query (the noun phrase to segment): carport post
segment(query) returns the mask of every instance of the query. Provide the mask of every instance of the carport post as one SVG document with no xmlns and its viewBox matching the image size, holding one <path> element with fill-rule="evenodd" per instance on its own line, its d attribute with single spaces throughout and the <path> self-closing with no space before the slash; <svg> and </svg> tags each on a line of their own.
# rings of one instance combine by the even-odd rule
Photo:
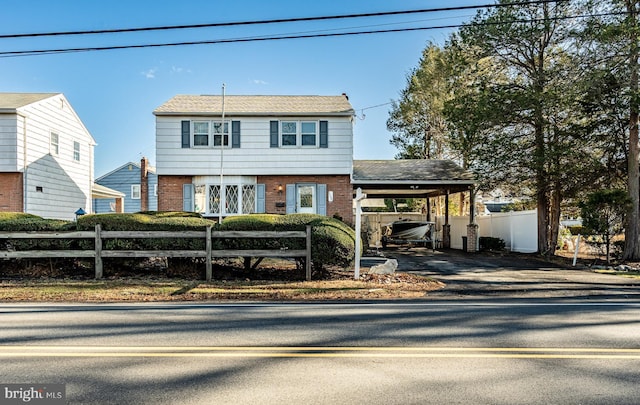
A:
<svg viewBox="0 0 640 405">
<path fill-rule="evenodd" d="M 361 201 L 366 198 L 366 194 L 363 194 L 361 188 L 357 188 L 356 193 L 355 202 L 356 200 L 356 208 L 355 231 L 355 256 L 354 275 L 354 279 L 358 281 L 360 274 L 360 268 L 361 242 Z"/>
</svg>

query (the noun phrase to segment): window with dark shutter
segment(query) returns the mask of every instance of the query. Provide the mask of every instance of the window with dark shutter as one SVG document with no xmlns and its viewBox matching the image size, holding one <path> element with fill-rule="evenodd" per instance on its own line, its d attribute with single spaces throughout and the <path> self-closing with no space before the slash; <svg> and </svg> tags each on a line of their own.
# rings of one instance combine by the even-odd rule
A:
<svg viewBox="0 0 640 405">
<path fill-rule="evenodd" d="M 277 148 L 279 145 L 279 121 L 270 121 L 270 147 L 273 148 Z"/>
<path fill-rule="evenodd" d="M 328 148 L 328 121 L 320 121 L 319 124 L 319 137 L 320 135 L 319 144 L 320 148 Z"/>
<path fill-rule="evenodd" d="M 183 121 L 181 122 L 182 126 L 181 134 L 182 136 L 182 148 L 190 148 L 190 136 L 191 122 L 189 121 Z"/>
<path fill-rule="evenodd" d="M 240 121 L 232 121 L 232 148 L 240 148 Z"/>
</svg>

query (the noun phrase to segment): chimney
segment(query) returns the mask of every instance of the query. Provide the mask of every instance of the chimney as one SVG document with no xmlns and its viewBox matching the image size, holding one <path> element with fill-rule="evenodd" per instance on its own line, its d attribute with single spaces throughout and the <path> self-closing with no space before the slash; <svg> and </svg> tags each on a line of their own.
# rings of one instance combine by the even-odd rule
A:
<svg viewBox="0 0 640 405">
<path fill-rule="evenodd" d="M 141 188 L 141 206 L 140 211 L 148 211 L 148 195 L 149 197 L 148 190 L 148 161 L 146 157 L 142 157 L 140 166 L 141 168 L 140 180 Z"/>
</svg>

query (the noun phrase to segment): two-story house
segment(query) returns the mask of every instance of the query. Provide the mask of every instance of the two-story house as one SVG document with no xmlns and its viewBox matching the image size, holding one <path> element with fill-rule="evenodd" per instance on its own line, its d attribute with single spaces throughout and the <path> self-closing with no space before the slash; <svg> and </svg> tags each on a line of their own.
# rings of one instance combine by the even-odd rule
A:
<svg viewBox="0 0 640 405">
<path fill-rule="evenodd" d="M 91 211 L 95 141 L 63 94 L 57 93 L 0 93 L 0 211 L 19 212 L 29 213 L 43 217 L 70 220 L 75 218 L 75 212 L 80 208 L 87 212 Z"/>
<path fill-rule="evenodd" d="M 95 183 L 108 188 L 122 193 L 123 205 L 122 212 L 129 213 L 144 211 L 157 211 L 157 176 L 153 167 L 149 165 L 147 158 L 143 157 L 139 163 L 129 162 L 101 176 L 95 180 Z M 93 204 L 93 213 L 108 213 L 117 211 L 117 202 L 115 198 L 108 199 L 94 199 Z"/>
<path fill-rule="evenodd" d="M 156 167 L 158 178 L 158 209 L 196 211 L 213 218 L 252 213 L 313 213 L 340 217 L 347 223 L 353 223 L 351 175 L 353 160 L 353 127 L 354 111 L 346 96 L 295 96 L 177 95 L 156 109 Z"/>
</svg>

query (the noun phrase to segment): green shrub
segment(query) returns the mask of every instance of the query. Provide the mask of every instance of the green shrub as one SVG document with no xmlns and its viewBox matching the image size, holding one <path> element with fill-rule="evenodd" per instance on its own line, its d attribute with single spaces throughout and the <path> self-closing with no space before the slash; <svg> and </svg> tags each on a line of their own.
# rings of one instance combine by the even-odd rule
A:
<svg viewBox="0 0 640 405">
<path fill-rule="evenodd" d="M 587 235 L 589 231 L 582 226 L 580 225 L 571 225 L 573 226 L 568 226 L 567 228 L 573 236 L 582 235 Z"/>
<path fill-rule="evenodd" d="M 213 225 L 213 222 L 203 218 L 198 214 L 178 212 L 140 212 L 136 213 L 95 214 L 82 216 L 78 219 L 77 226 L 78 230 L 94 230 L 96 225 L 100 224 L 102 231 L 202 231 L 208 226 Z M 103 244 L 103 249 L 108 250 L 204 250 L 205 242 L 203 238 L 120 238 L 118 239 L 104 239 Z M 87 249 L 93 248 L 93 241 L 85 241 L 85 243 L 90 242 L 91 246 L 83 247 Z"/>
<path fill-rule="evenodd" d="M 226 218 L 222 224 L 219 230 L 291 231 L 298 230 L 302 231 L 306 229 L 306 225 L 312 225 L 312 263 L 315 270 L 321 270 L 324 265 L 350 266 L 355 254 L 355 233 L 353 229 L 344 223 L 336 219 L 314 214 L 291 214 L 287 215 L 265 214 L 256 214 Z M 293 249 L 304 249 L 305 245 L 304 239 L 292 239 L 287 238 L 275 242 L 279 244 L 274 248 Z M 259 249 L 272 247 L 261 247 L 265 242 L 258 239 L 250 239 L 246 242 L 255 247 L 246 247 Z"/>
<path fill-rule="evenodd" d="M 245 215 L 226 218 L 220 226 L 194 213 L 176 212 L 141 212 L 130 214 L 92 214 L 79 217 L 77 222 L 49 220 L 26 214 L 0 215 L 0 230 L 15 231 L 93 231 L 98 223 L 103 231 L 174 231 L 203 230 L 208 226 L 213 226 L 213 230 L 230 231 L 304 231 L 307 225 L 312 225 L 312 265 L 316 271 L 320 270 L 326 265 L 349 266 L 354 258 L 355 250 L 355 233 L 353 229 L 337 219 L 313 214 L 295 214 L 287 215 L 263 214 Z M 205 238 L 103 238 L 103 250 L 205 250 Z M 246 239 L 232 238 L 213 239 L 213 249 L 261 249 L 304 250 L 306 242 L 304 238 L 250 238 Z M 28 240 L 14 240 L 23 249 L 69 249 L 90 250 L 94 249 L 94 239 L 74 239 L 70 240 L 42 240 L 35 242 Z M 203 266 L 202 260 L 195 258 L 170 258 L 170 264 L 194 268 Z M 140 259 L 114 259 L 108 259 L 113 263 L 129 266 Z"/>
<path fill-rule="evenodd" d="M 46 219 L 32 214 L 0 212 L 0 231 L 11 232 L 61 232 L 73 230 L 75 224 L 70 221 L 51 219 Z M 10 242 L 6 241 L 0 241 L 0 249 L 8 249 L 10 244 L 11 248 L 19 251 L 26 250 L 62 250 L 71 248 L 72 242 L 68 240 L 46 239 L 14 239 Z"/>
<path fill-rule="evenodd" d="M 479 246 L 480 250 L 485 250 L 500 251 L 504 249 L 506 245 L 504 240 L 500 238 L 492 237 L 479 237 Z"/>
</svg>

